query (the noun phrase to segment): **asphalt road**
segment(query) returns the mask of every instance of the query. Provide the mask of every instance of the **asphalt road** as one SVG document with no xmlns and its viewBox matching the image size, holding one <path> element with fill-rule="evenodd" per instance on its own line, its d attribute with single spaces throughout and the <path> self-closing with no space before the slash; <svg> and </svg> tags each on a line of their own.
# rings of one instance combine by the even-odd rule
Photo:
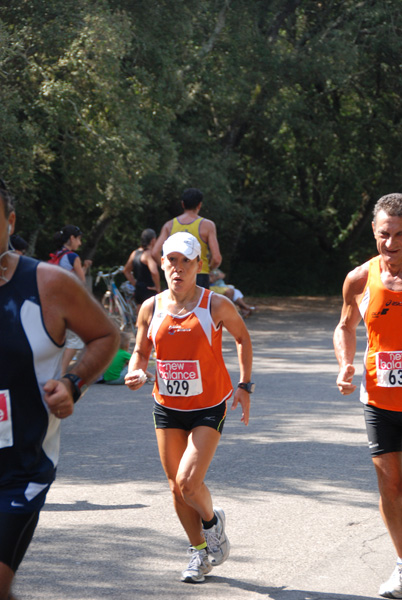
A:
<svg viewBox="0 0 402 600">
<path fill-rule="evenodd" d="M 371 600 L 377 597 L 378 586 L 393 571 L 395 554 L 379 514 L 376 480 L 366 444 L 363 417 L 357 393 L 344 399 L 335 388 L 337 368 L 332 347 L 332 333 L 339 317 L 339 302 L 321 300 L 302 302 L 288 300 L 269 305 L 247 321 L 254 345 L 254 379 L 257 385 L 252 400 L 251 422 L 247 429 L 240 421 L 240 410 L 229 412 L 221 442 L 206 479 L 216 504 L 225 509 L 232 552 L 227 562 L 214 569 L 204 584 L 192 585 L 180 583 L 180 573 L 187 563 L 185 536 L 174 512 L 168 487 L 158 458 L 151 413 L 151 386 L 147 385 L 135 394 L 124 387 L 93 386 L 78 404 L 74 416 L 63 423 L 62 448 L 58 477 L 49 494 L 35 536 L 16 578 L 14 591 L 19 600 L 184 599 L 254 600 L 262 598 L 277 600 Z M 234 384 L 238 381 L 235 345 L 225 334 L 224 353 Z M 361 361 L 365 333 L 359 329 L 358 353 Z"/>
</svg>

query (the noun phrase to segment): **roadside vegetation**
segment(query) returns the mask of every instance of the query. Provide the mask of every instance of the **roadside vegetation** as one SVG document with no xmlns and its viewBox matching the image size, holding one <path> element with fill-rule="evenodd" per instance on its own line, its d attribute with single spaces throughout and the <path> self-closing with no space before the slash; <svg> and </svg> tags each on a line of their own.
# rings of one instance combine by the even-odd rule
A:
<svg viewBox="0 0 402 600">
<path fill-rule="evenodd" d="M 31 254 L 44 260 L 53 249 L 51 241 L 54 232 L 67 223 L 77 223 L 85 233 L 82 258 L 92 258 L 95 270 L 123 263 L 138 242 L 141 230 L 149 226 L 158 231 L 163 222 L 180 212 L 180 194 L 185 187 L 199 187 L 204 193 L 203 215 L 216 221 L 228 280 L 248 294 L 336 294 L 348 269 L 375 253 L 370 226 L 372 205 L 383 194 L 401 190 L 402 108 L 402 17 L 392 1 L 230 0 L 10 0 L 0 6 L 0 172 L 17 197 L 18 233 L 29 241 Z"/>
</svg>

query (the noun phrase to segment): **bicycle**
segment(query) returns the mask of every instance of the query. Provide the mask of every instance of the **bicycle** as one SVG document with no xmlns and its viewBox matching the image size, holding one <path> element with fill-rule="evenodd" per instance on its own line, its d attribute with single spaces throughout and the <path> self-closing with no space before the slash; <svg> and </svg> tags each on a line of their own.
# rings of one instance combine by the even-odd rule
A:
<svg viewBox="0 0 402 600">
<path fill-rule="evenodd" d="M 119 289 L 115 281 L 116 276 L 124 270 L 123 266 L 118 267 L 114 267 L 112 271 L 108 273 L 98 272 L 95 283 L 95 286 L 99 284 L 101 278 L 104 282 L 107 288 L 102 298 L 102 305 L 109 316 L 117 325 L 121 331 L 131 331 L 135 336 L 136 332 L 136 322 L 137 316 L 136 305 L 133 296 L 134 287 L 128 282 L 123 283 Z"/>
</svg>

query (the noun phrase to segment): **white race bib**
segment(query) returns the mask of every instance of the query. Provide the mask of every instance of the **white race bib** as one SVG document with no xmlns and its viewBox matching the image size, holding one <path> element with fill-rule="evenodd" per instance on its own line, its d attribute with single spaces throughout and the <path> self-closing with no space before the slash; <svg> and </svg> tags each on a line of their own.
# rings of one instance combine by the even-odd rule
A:
<svg viewBox="0 0 402 600">
<path fill-rule="evenodd" d="M 380 387 L 389 387 L 393 388 L 398 387 L 402 387 L 402 351 L 376 352 L 376 365 L 378 385 Z"/>
<path fill-rule="evenodd" d="M 183 396 L 193 396 L 201 394 L 203 390 L 199 362 L 198 360 L 186 360 L 168 361 L 156 360 L 156 369 L 158 381 L 158 388 L 161 395 L 178 397 Z"/>
<path fill-rule="evenodd" d="M 0 390 L 0 448 L 4 448 L 13 446 L 12 416 L 11 411 L 11 404 L 9 390 Z"/>
</svg>

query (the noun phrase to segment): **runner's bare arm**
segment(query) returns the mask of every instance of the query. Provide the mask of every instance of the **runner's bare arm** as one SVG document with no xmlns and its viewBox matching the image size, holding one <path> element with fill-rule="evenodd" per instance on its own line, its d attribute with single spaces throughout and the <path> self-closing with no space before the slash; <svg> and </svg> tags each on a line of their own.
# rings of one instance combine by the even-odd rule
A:
<svg viewBox="0 0 402 600">
<path fill-rule="evenodd" d="M 136 285 L 136 281 L 133 275 L 132 270 L 133 262 L 136 251 L 135 249 L 130 255 L 124 267 L 123 272 L 123 273 L 128 281 L 134 286 Z"/>
<path fill-rule="evenodd" d="M 353 393 L 357 387 L 353 383 L 353 378 L 355 371 L 353 364 L 356 350 L 356 330 L 361 318 L 358 305 L 358 300 L 362 293 L 366 284 L 368 275 L 368 271 L 367 262 L 348 274 L 345 280 L 343 288 L 343 305 L 340 320 L 335 330 L 333 339 L 334 343 L 335 354 L 338 361 L 340 370 L 337 379 L 337 385 L 341 394 L 346 395 Z"/>
<path fill-rule="evenodd" d="M 201 236 L 206 242 L 208 246 L 210 255 L 209 264 L 210 270 L 217 268 L 222 263 L 222 258 L 217 237 L 216 227 L 213 221 L 205 219 L 201 224 L 200 231 Z"/>
<path fill-rule="evenodd" d="M 150 251 L 145 251 L 145 262 L 150 272 L 154 284 L 154 288 L 159 294 L 160 290 L 160 278 L 158 266 Z"/>
<path fill-rule="evenodd" d="M 250 382 L 251 378 L 252 364 L 252 346 L 250 336 L 243 320 L 238 313 L 233 303 L 228 299 L 221 295 L 213 294 L 211 301 L 211 311 L 212 317 L 216 325 L 222 324 L 234 338 L 236 342 L 240 371 L 240 377 L 239 381 L 246 382 Z M 239 402 L 242 407 L 242 420 L 246 426 L 249 422 L 250 402 L 250 393 L 240 388 L 236 388 L 232 405 L 232 410 L 236 409 Z"/>
<path fill-rule="evenodd" d="M 140 388 L 145 381 L 137 371 L 140 369 L 145 372 L 147 368 L 150 354 L 152 350 L 153 345 L 147 336 L 148 329 L 152 318 L 154 303 L 153 297 L 143 303 L 139 312 L 137 322 L 138 327 L 135 347 L 131 358 L 129 362 L 128 372 L 125 378 L 125 383 L 129 389 L 136 390 Z"/>
<path fill-rule="evenodd" d="M 163 244 L 170 234 L 173 223 L 173 219 L 164 224 L 158 237 L 152 250 L 152 256 L 158 265 L 162 264 L 161 263 L 161 258 L 162 248 Z"/>
<path fill-rule="evenodd" d="M 60 344 L 64 342 L 66 328 L 70 329 L 79 335 L 85 344 L 85 348 L 71 371 L 79 377 L 86 385 L 92 383 L 107 367 L 117 350 L 119 343 L 119 333 L 113 323 L 108 319 L 99 303 L 93 298 L 75 276 L 66 271 L 42 262 L 38 267 L 37 278 L 43 313 L 44 323 L 49 334 L 56 343 Z M 63 408 L 63 416 L 69 416 L 64 412 L 72 411 L 72 386 L 68 380 L 49 380 L 45 386 L 45 399 L 50 409 L 55 414 Z"/>
</svg>

